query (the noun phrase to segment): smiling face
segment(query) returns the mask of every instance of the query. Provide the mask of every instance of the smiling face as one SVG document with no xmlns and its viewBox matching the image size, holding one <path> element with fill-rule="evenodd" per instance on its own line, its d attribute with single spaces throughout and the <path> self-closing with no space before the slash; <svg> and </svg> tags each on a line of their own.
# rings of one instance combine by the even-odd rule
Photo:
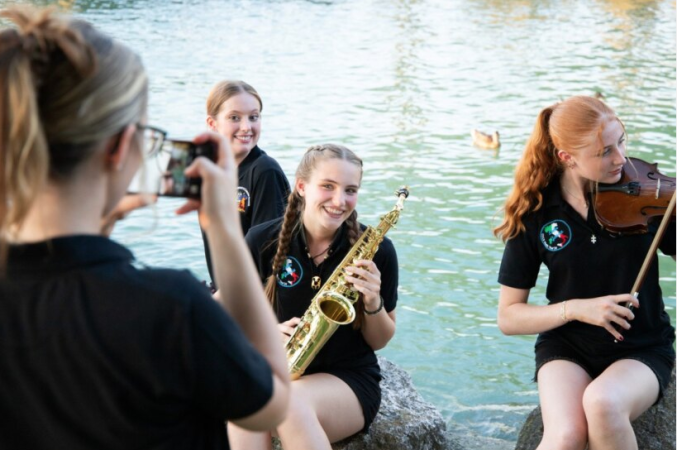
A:
<svg viewBox="0 0 677 450">
<path fill-rule="evenodd" d="M 219 133 L 226 137 L 229 142 L 235 157 L 238 164 L 242 161 L 257 144 L 260 135 L 261 125 L 261 106 L 257 98 L 246 92 L 242 92 L 227 99 L 221 106 L 216 116 L 208 116 L 207 123 L 210 129 Z"/>
<path fill-rule="evenodd" d="M 586 180 L 609 184 L 617 183 L 622 175 L 622 168 L 626 161 L 625 155 L 626 151 L 625 144 L 625 131 L 618 120 L 613 119 L 605 122 L 600 136 L 591 136 L 590 143 L 575 154 L 568 156 L 574 164 L 573 170 L 576 175 Z"/>
<path fill-rule="evenodd" d="M 295 188 L 305 201 L 305 205 L 302 218 L 304 226 L 308 232 L 319 237 L 333 234 L 351 214 L 356 207 L 362 172 L 361 167 L 350 161 L 332 158 L 318 161 L 308 180 L 297 179 Z"/>
</svg>

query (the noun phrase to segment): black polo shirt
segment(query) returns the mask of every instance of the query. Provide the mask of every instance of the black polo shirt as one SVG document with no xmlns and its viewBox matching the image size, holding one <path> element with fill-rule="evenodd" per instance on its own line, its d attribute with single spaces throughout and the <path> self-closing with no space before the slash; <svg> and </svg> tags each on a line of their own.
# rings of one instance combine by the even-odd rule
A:
<svg viewBox="0 0 677 450">
<path fill-rule="evenodd" d="M 252 226 L 272 220 L 283 216 L 290 190 L 288 179 L 277 162 L 256 145 L 238 167 L 239 182 L 238 195 L 239 210 L 242 229 L 245 235 Z M 203 239 L 208 270 L 211 278 L 214 281 L 210 252 L 206 236 L 203 232 Z"/>
<path fill-rule="evenodd" d="M 591 207 L 586 221 L 563 199 L 556 179 L 543 191 L 544 203 L 541 209 L 528 215 L 524 219 L 526 230 L 506 243 L 498 278 L 499 284 L 520 289 L 530 289 L 535 286 L 541 263 L 545 264 L 549 271 L 546 296 L 550 304 L 572 299 L 582 299 L 630 292 L 639 272 L 653 239 L 655 227 L 648 234 L 634 235 L 615 235 L 603 230 L 596 220 Z M 634 310 L 635 318 L 631 323 L 631 329 L 623 332 L 624 340 L 621 346 L 626 350 L 648 346 L 671 345 L 674 340 L 674 329 L 664 308 L 663 296 L 659 285 L 658 260 L 654 258 L 638 297 L 641 307 Z M 538 341 L 547 338 L 559 338 L 582 342 L 589 346 L 598 345 L 601 351 L 611 351 L 619 348 L 608 331 L 601 327 L 573 321 L 565 325 L 541 334 Z M 666 232 L 659 248 L 666 254 L 675 255 L 675 226 L 674 221 Z"/>
<path fill-rule="evenodd" d="M 0 283 L 0 448 L 37 449 L 228 449 L 224 421 L 250 415 L 265 405 L 273 394 L 271 368 L 243 336 L 238 326 L 211 297 L 207 289 L 186 271 L 138 268 L 133 265 L 133 255 L 125 248 L 107 238 L 81 235 L 54 239 L 47 242 L 10 247 L 7 276 Z"/>
<path fill-rule="evenodd" d="M 329 257 L 322 263 L 316 266 L 307 253 L 303 232 L 297 232 L 292 238 L 287 262 L 278 275 L 276 313 L 279 323 L 295 317 L 302 317 L 317 292 L 311 286 L 312 276 L 320 276 L 323 285 L 351 248 L 347 236 L 347 232 L 344 224 L 340 229 L 329 251 Z M 311 363 L 306 373 L 320 372 L 332 369 L 374 367 L 378 368 L 374 352 L 364 339 L 360 330 L 356 330 L 350 325 L 340 326 Z M 276 251 L 276 243 L 269 245 L 277 239 L 283 219 L 278 219 L 251 228 L 246 238 L 263 284 L 271 273 L 272 261 Z M 395 249 L 391 241 L 385 237 L 373 259 L 381 274 L 381 295 L 384 300 L 384 308 L 389 312 L 395 308 L 397 303 L 398 265 Z"/>
</svg>

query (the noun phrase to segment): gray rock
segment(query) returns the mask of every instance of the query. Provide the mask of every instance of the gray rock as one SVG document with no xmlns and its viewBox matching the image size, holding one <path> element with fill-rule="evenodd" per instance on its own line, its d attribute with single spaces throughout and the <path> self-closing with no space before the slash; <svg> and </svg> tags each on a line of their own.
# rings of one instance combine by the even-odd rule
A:
<svg viewBox="0 0 677 450">
<path fill-rule="evenodd" d="M 402 369 L 379 355 L 378 360 L 384 378 L 381 382 L 382 398 L 380 409 L 368 433 L 360 433 L 332 445 L 333 450 L 444 450 L 448 449 L 445 435 L 446 425 L 440 413 L 430 404 L 424 401 L 415 389 L 408 374 Z M 281 450 L 279 443 L 274 438 L 274 450 Z"/>
<path fill-rule="evenodd" d="M 637 440 L 639 450 L 661 450 L 676 449 L 676 431 L 675 408 L 676 404 L 675 389 L 675 370 L 673 369 L 671 382 L 662 399 L 632 423 Z M 527 418 L 520 432 L 515 450 L 534 450 L 538 445 L 542 437 L 543 426 L 540 407 L 537 407 Z"/>
</svg>

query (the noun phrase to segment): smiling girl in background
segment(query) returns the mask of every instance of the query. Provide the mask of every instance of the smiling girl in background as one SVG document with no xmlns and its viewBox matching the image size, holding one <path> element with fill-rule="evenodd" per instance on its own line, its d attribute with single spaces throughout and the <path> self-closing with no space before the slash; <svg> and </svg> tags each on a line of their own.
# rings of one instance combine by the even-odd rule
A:
<svg viewBox="0 0 677 450">
<path fill-rule="evenodd" d="M 233 151 L 238 168 L 239 183 L 237 197 L 242 229 L 245 235 L 252 226 L 283 216 L 290 189 L 289 183 L 279 164 L 258 147 L 261 129 L 262 100 L 255 89 L 243 81 L 231 81 L 225 80 L 216 84 L 210 92 L 207 101 L 207 124 L 210 130 L 217 132 L 225 137 Z M 208 242 L 203 234 L 206 258 L 209 272 L 213 280 L 213 273 Z"/>
<path fill-rule="evenodd" d="M 658 261 L 655 257 L 637 300 L 629 293 L 653 239 L 655 227 L 644 235 L 614 235 L 601 228 L 590 205 L 597 183 L 613 184 L 620 180 L 625 158 L 625 126 L 606 104 L 595 98 L 578 96 L 544 109 L 539 115 L 533 132 L 516 170 L 514 188 L 505 205 L 505 218 L 495 233 L 507 241 L 499 273 L 500 292 L 497 324 L 505 334 L 539 334 L 535 347 L 537 379 L 545 433 L 538 449 L 618 449 L 637 449 L 631 422 L 657 401 L 669 382 L 675 358 L 673 347 L 674 329 L 665 310 L 659 282 Z M 541 264 L 548 266 L 547 305 L 528 305 L 530 289 L 535 286 Z M 675 256 L 675 225 L 673 221 L 659 248 L 668 255 Z M 624 307 L 626 303 L 633 304 L 634 310 Z"/>
</svg>

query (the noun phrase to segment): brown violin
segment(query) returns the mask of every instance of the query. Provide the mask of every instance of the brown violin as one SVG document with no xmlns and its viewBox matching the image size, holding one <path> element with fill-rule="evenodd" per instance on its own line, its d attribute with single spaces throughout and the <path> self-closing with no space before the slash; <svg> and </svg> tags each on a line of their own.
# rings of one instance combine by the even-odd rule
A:
<svg viewBox="0 0 677 450">
<path fill-rule="evenodd" d="M 656 163 L 651 163 L 635 158 L 628 158 L 624 166 L 621 179 L 613 185 L 599 184 L 594 201 L 594 210 L 598 222 L 606 229 L 614 233 L 635 234 L 646 233 L 651 222 L 665 216 L 669 203 L 675 192 L 675 178 L 666 176 L 658 171 Z M 675 221 L 675 209 L 671 210 L 671 220 Z"/>
</svg>

